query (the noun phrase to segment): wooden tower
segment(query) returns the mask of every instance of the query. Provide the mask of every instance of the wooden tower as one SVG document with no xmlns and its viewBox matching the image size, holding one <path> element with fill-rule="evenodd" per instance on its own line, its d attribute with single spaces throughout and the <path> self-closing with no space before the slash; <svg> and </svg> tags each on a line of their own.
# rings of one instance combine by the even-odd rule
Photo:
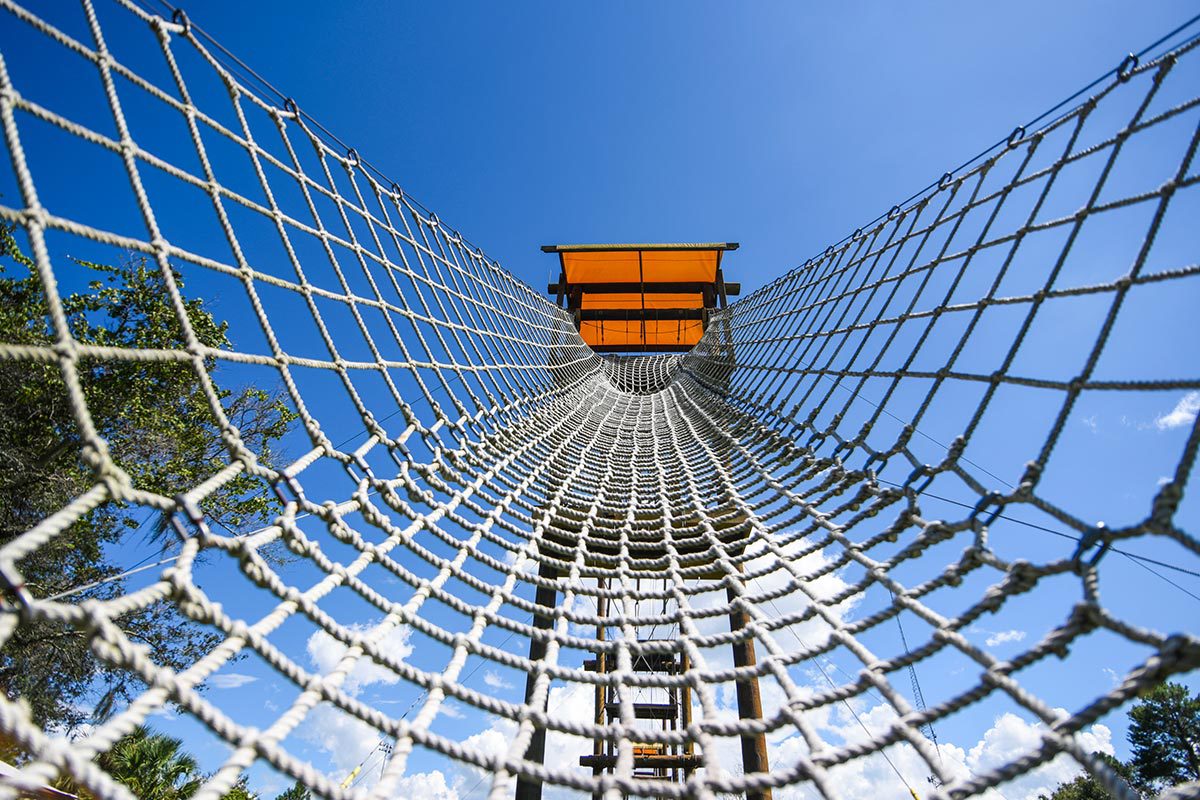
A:
<svg viewBox="0 0 1200 800">
<path fill-rule="evenodd" d="M 709 326 L 711 312 L 726 305 L 728 296 L 739 294 L 740 284 L 725 282 L 720 264 L 723 253 L 738 248 L 736 243 L 711 244 L 547 245 L 541 250 L 559 255 L 558 279 L 547 287 L 560 306 L 569 310 L 585 343 L 599 353 L 643 354 L 687 351 L 697 344 Z M 677 745 L 650 742 L 633 744 L 635 776 L 681 782 L 704 762 L 692 743 Z M 633 702 L 637 722 L 663 730 L 682 730 L 692 723 L 691 689 L 683 685 L 656 689 L 650 702 Z M 608 570 L 622 549 L 615 538 L 610 544 L 593 532 L 581 546 L 582 520 L 559 519 L 545 535 L 546 544 L 571 552 L 583 545 L 587 565 Z M 634 659 L 633 671 L 668 675 L 684 674 L 690 666 L 684 653 L 643 653 Z M 732 513 L 711 520 L 726 553 L 735 557 L 744 550 L 745 520 Z M 635 552 L 632 568 L 644 570 L 647 564 L 666 559 L 667 549 L 654 545 L 655 520 L 639 516 L 637 537 L 645 544 Z M 618 720 L 623 698 L 614 686 L 596 686 L 593 722 L 602 725 Z M 741 747 L 744 771 L 748 773 L 769 771 L 764 735 L 743 736 Z M 580 764 L 597 775 L 614 769 L 618 758 L 613 742 L 596 739 L 592 754 L 580 758 Z M 739 716 L 745 719 L 762 718 L 761 698 L 756 678 L 736 685 Z M 709 563 L 708 542 L 698 538 L 690 545 L 685 537 L 672 537 L 673 548 L 683 567 Z M 551 564 L 541 561 L 535 604 L 551 609 L 557 605 L 557 591 L 546 585 L 560 576 Z M 751 666 L 757 663 L 753 639 L 733 643 L 734 666 Z M 542 782 L 524 775 L 518 780 L 516 800 L 540 800 Z M 537 730 L 528 749 L 527 758 L 540 763 L 545 757 L 545 730 Z M 603 652 L 583 665 L 585 670 L 606 674 L 617 667 Z M 743 612 L 730 613 L 730 630 L 738 631 L 748 623 Z M 531 661 L 545 657 L 546 645 L 534 640 L 529 648 Z M 550 629 L 554 618 L 534 613 L 534 627 Z M 597 616 L 609 617 L 609 600 L 597 597 Z M 526 703 L 532 702 L 536 675 L 527 678 Z M 608 640 L 609 628 L 601 622 L 596 631 L 596 640 Z M 747 800 L 770 800 L 770 789 L 748 795 Z M 702 578 L 721 579 L 715 570 Z M 622 520 L 605 520 L 617 529 Z M 681 527 L 696 520 L 676 520 Z"/>
</svg>

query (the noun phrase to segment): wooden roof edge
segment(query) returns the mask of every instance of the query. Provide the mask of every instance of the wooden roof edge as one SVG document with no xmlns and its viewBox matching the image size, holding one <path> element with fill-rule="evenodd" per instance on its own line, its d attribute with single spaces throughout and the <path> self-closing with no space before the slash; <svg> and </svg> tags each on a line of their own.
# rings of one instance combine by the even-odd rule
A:
<svg viewBox="0 0 1200 800">
<path fill-rule="evenodd" d="M 704 251 L 730 251 L 738 249 L 740 245 L 736 242 L 716 242 L 714 243 L 662 243 L 654 244 L 650 243 L 640 244 L 550 244 L 541 246 L 541 251 L 547 253 L 592 252 L 683 251 L 691 250 Z"/>
</svg>

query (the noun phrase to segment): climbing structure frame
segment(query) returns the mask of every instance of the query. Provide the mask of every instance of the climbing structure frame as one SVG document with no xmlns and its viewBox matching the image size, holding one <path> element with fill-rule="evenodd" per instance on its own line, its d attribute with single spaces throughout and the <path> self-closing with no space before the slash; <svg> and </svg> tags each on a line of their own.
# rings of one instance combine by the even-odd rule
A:
<svg viewBox="0 0 1200 800">
<path fill-rule="evenodd" d="M 901 785 L 925 798 L 985 794 L 1062 757 L 1074 760 L 1121 798 L 1136 796 L 1086 745 L 1087 728 L 1156 683 L 1200 666 L 1197 631 L 1160 628 L 1162 613 L 1123 599 L 1129 569 L 1195 569 L 1197 415 L 1188 404 L 1200 387 L 1194 355 L 1174 356 L 1154 343 L 1194 334 L 1200 283 L 1195 215 L 1200 112 L 1195 39 L 1126 61 L 1087 92 L 731 306 L 713 311 L 703 338 L 685 354 L 603 357 L 584 344 L 568 313 L 516 278 L 288 101 L 261 86 L 182 13 L 164 19 L 133 2 L 85 2 L 76 16 L 0 0 L 0 121 L 7 158 L 0 212 L 44 297 L 43 338 L 0 339 L 4 364 L 53 365 L 75 429 L 63 434 L 90 477 L 86 489 L 27 528 L 0 531 L 0 653 L 10 653 L 34 625 L 83 635 L 104 667 L 137 681 L 131 699 L 75 737 L 35 724 L 16 692 L 0 698 L 0 730 L 20 755 L 20 780 L 32 786 L 68 779 L 98 798 L 131 796 L 93 759 L 154 714 L 177 714 L 227 747 L 196 798 L 220 798 L 249 770 L 265 767 L 328 798 L 386 797 L 432 765 L 465 775 L 461 790 L 508 798 L 521 782 L 558 795 L 843 797 L 855 776 L 886 758 Z M 201 432 L 220 444 L 224 466 L 172 495 L 147 491 L 88 403 L 91 370 L 101 364 L 172 364 L 189 371 L 212 416 Z M 67 256 L 99 263 L 145 257 L 179 326 L 175 340 L 143 348 L 84 340 L 62 300 L 94 277 Z M 46 590 L 27 581 L 22 566 L 101 507 L 155 520 L 173 539 L 162 557 L 91 585 Z M 220 389 L 276 385 L 299 419 L 284 463 L 264 459 L 241 436 Z M 315 722 L 377 732 L 391 756 L 369 782 L 348 785 L 317 762 L 304 730 Z M 1032 722 L 1036 741 L 996 763 L 965 765 L 934 734 L 1010 711 Z M 131 615 L 167 607 L 217 641 L 185 669 L 168 668 L 123 626 Z M 1134 459 L 1089 436 L 1096 413 L 1140 415 L 1155 432 L 1156 474 L 1133 474 Z M 217 523 L 207 504 L 241 476 L 278 503 L 264 527 L 234 530 Z M 284 688 L 266 721 L 209 689 L 240 658 Z M 689 694 L 687 724 L 650 731 L 636 723 L 638 690 Z M 1045 627 L 1004 653 L 975 633 L 1033 605 Z M 684 781 L 639 777 L 635 750 L 658 747 L 696 755 Z M 204 345 L 185 301 L 219 297 L 231 347 Z M 739 771 L 739 743 L 759 735 L 778 748 L 769 772 Z M 94 103 L 69 109 L 47 66 L 91 80 Z M 762 719 L 738 718 L 729 697 L 753 679 L 762 687 Z M 604 719 L 559 710 L 577 692 L 589 703 L 598 690 L 619 698 Z M 1121 646 L 1125 665 L 1113 681 L 1083 669 L 1098 648 Z M 478 672 L 528 676 L 528 693 L 505 696 L 476 683 Z M 503 743 L 454 727 L 463 707 L 486 718 Z M 608 772 L 578 766 L 597 741 L 616 756 Z M 79 201 L 80 184 L 112 193 L 104 211 Z M 1047 674 L 1072 672 L 1071 690 L 1049 696 Z M 539 738 L 570 758 L 536 759 L 529 748 Z M 638 660 L 666 658 L 683 668 L 640 672 Z M 732 662 L 737 644 L 754 645 L 754 664 Z M 1102 527 L 1118 486 L 1126 500 Z M 315 642 L 332 645 L 333 659 L 315 659 Z M 858 721 L 836 732 L 830 714 Z"/>
</svg>

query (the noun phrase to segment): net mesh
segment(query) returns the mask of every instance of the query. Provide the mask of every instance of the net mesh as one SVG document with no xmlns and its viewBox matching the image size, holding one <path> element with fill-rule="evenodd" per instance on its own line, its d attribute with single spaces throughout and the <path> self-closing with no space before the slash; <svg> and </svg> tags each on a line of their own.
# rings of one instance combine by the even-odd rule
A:
<svg viewBox="0 0 1200 800">
<path fill-rule="evenodd" d="M 128 2 L 35 12 L 5 0 L 0 114 L 9 162 L 0 218 L 14 225 L 44 292 L 52 343 L 0 342 L 0 360 L 57 367 L 92 481 L 86 490 L 27 530 L 2 532 L 0 644 L 43 622 L 69 626 L 107 666 L 137 680 L 135 696 L 81 736 L 38 727 L 14 691 L 0 698 L 0 728 L 23 751 L 22 780 L 39 785 L 67 776 L 96 797 L 132 796 L 93 760 L 135 727 L 170 709 L 227 746 L 196 797 L 221 797 L 256 763 L 329 797 L 390 796 L 431 763 L 464 770 L 458 793 L 508 797 L 522 776 L 555 793 L 714 798 L 774 788 L 776 797 L 845 797 L 859 768 L 887 757 L 900 781 L 923 796 L 969 796 L 998 788 L 1066 754 L 1122 798 L 1135 795 L 1091 750 L 1087 728 L 1155 683 L 1200 665 L 1200 639 L 1159 630 L 1160 612 L 1131 600 L 1130 565 L 1195 568 L 1200 542 L 1181 525 L 1199 436 L 1195 369 L 1197 69 L 1193 43 L 1142 64 L 1129 62 L 1082 104 L 1036 130 L 1017 129 L 1006 144 L 725 310 L 716 312 L 700 345 L 680 356 L 600 357 L 584 346 L 569 317 L 323 133 L 295 108 L 249 86 L 184 18 L 164 19 Z M 178 364 L 203 391 L 225 466 L 171 497 L 141 487 L 95 427 L 84 382 L 91 364 Z M 153 512 L 176 540 L 169 556 L 105 586 L 47 596 L 26 583 L 22 564 L 102 507 Z M 109 250 L 147 257 L 181 332 L 177 346 L 121 347 L 81 340 L 61 296 L 84 280 L 68 253 L 101 262 Z M 290 460 L 276 465 L 244 441 L 221 386 L 277 384 L 299 420 Z M 388 756 L 369 782 L 344 781 L 314 763 L 301 731 L 336 719 L 376 732 Z M 166 604 L 220 641 L 184 669 L 171 669 L 122 624 L 132 613 Z M 1000 759 L 968 769 L 945 754 L 936 732 L 966 739 L 1004 710 L 1033 721 L 1035 735 Z M 1134 473 L 1131 453 L 1095 437 L 1096 414 L 1164 407 L 1152 445 L 1157 473 Z M 280 502 L 265 528 L 235 532 L 213 522 L 205 501 L 240 476 Z M 265 725 L 211 686 L 235 663 L 259 665 L 284 686 Z M 701 762 L 683 783 L 635 775 L 633 748 L 690 746 Z M 656 729 L 638 718 L 633 703 L 685 685 L 693 697 L 690 724 Z M 190 293 L 220 299 L 232 347 L 204 345 L 184 306 Z M 1045 627 L 1003 652 L 976 633 L 1033 608 Z M 743 773 L 738 738 L 759 733 L 772 743 L 770 772 Z M 753 676 L 762 690 L 762 719 L 740 719 L 728 698 Z M 1111 683 L 1092 680 L 1099 654 L 1122 645 L 1126 666 Z M 600 740 L 616 754 L 614 770 L 596 774 L 575 763 Z M 486 716 L 501 743 L 452 728 L 464 708 Z M 687 658 L 681 672 L 638 672 L 633 661 L 659 652 Z M 608 687 L 619 707 L 610 720 L 590 714 L 595 687 Z M 754 642 L 757 659 L 736 665 L 729 654 L 734 643 Z M 553 758 L 530 758 L 530 741 L 549 734 Z M 850 732 L 832 733 L 828 715 L 855 715 Z M 601 655 L 616 667 L 602 674 L 582 666 Z M 88 206 L 78 196 L 101 188 L 112 197 Z M 552 611 L 537 605 L 536 589 L 554 590 Z M 315 641 L 334 657 L 314 660 Z"/>
</svg>

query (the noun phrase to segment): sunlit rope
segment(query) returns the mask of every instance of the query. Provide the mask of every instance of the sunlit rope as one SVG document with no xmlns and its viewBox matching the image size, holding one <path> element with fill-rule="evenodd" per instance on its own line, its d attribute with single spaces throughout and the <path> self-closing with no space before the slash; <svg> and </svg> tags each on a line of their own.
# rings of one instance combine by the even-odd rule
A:
<svg viewBox="0 0 1200 800">
<path fill-rule="evenodd" d="M 20 775 L 37 786 L 67 775 L 94 797 L 130 797 L 93 759 L 157 710 L 173 705 L 231 747 L 195 797 L 218 800 L 259 763 L 332 799 L 394 796 L 430 752 L 491 782 L 497 798 L 522 776 L 585 793 L 702 798 L 791 785 L 834 799 L 842 773 L 891 748 L 910 748 L 935 780 L 928 797 L 980 795 L 1065 754 L 1126 800 L 1135 793 L 1083 744 L 1087 726 L 1162 679 L 1200 666 L 1200 643 L 1191 632 L 1165 633 L 1102 604 L 1100 587 L 1114 581 L 1106 553 L 1195 577 L 1200 545 L 1177 517 L 1200 445 L 1197 423 L 1180 426 L 1173 466 L 1161 485 L 1140 487 L 1133 521 L 1106 529 L 1086 503 L 1047 489 L 1042 476 L 1059 468 L 1074 410 L 1089 396 L 1152 393 L 1168 406 L 1200 387 L 1200 376 L 1101 371 L 1105 349 L 1146 335 L 1116 325 L 1124 305 L 1152 287 L 1194 291 L 1200 268 L 1167 213 L 1196 193 L 1200 103 L 1177 65 L 1198 56 L 1187 25 L 1118 64 L 1110 73 L 823 252 L 712 318 L 701 344 L 685 355 L 603 359 L 584 346 L 569 315 L 507 272 L 177 10 L 164 19 L 131 0 L 82 4 L 86 42 L 11 0 L 0 0 L 9 22 L 59 55 L 94 67 L 114 128 L 88 128 L 63 96 L 41 96 L 0 68 L 0 125 L 20 196 L 0 196 L 0 221 L 17 226 L 45 293 L 53 345 L 0 343 L 0 358 L 57 365 L 95 483 L 82 495 L 0 546 L 0 649 L 28 625 L 65 625 L 84 633 L 107 667 L 133 675 L 147 688 L 84 738 L 68 743 L 32 725 L 18 701 L 0 696 L 0 728 L 27 756 Z M 207 398 L 229 467 L 170 498 L 145 492 L 122 470 L 95 427 L 80 364 L 95 360 L 180 364 Z M 183 336 L 178 349 L 104 348 L 77 340 L 60 298 L 71 286 L 61 247 L 68 238 L 145 255 L 158 269 Z M 21 562 L 102 504 L 160 515 L 178 535 L 180 552 L 48 598 L 32 595 Z M 613 671 L 602 678 L 623 698 L 689 681 L 697 713 L 687 730 L 657 731 L 619 720 L 573 719 L 546 702 L 602 680 L 580 663 L 602 654 L 619 664 L 664 647 L 689 661 L 685 676 Z M 138 217 L 118 233 L 61 203 L 39 168 L 45 125 L 90 157 L 118 160 Z M 1022 669 L 1059 657 L 1098 630 L 1136 645 L 1144 660 L 1065 717 L 1019 682 Z M 525 753 L 535 731 L 614 743 L 694 744 L 702 764 L 687 784 L 637 778 L 626 761 L 599 779 L 574 763 L 535 763 Z M 282 386 L 306 449 L 282 469 L 261 464 L 225 413 L 217 388 L 234 367 Z M 1037 723 L 1037 744 L 986 770 L 952 775 L 921 726 L 963 721 L 993 697 Z M 392 756 L 343 787 L 289 745 L 319 705 L 373 728 Z M 222 636 L 222 644 L 179 673 L 166 669 L 123 631 L 122 620 L 162 603 Z M 252 655 L 295 691 L 291 704 L 254 727 L 202 684 L 240 655 Z M 1086 298 L 1098 311 L 1084 351 L 1033 374 L 1018 357 L 1031 342 L 1053 348 L 1036 326 L 1056 304 Z M 1007 659 L 966 639 L 963 630 L 1037 592 L 1054 627 Z M 237 536 L 203 513 L 204 502 L 236 475 L 249 475 L 284 505 L 270 524 Z M 230 350 L 204 348 L 183 311 L 176 270 L 191 291 L 241 293 L 249 311 L 229 321 Z M 513 725 L 501 754 L 435 732 L 447 702 Z M 1081 234 L 1113 230 L 1137 252 L 1118 277 L 1071 272 Z M 355 666 L 386 667 L 416 698 L 398 717 L 371 706 L 345 685 Z M 735 754 L 718 742 L 763 733 L 793 737 L 803 751 L 761 773 L 738 774 Z M 197 252 L 180 231 L 181 209 L 157 199 L 160 181 L 197 193 L 224 238 Z M 939 655 L 970 663 L 973 677 L 953 692 L 899 691 L 890 679 Z M 731 717 L 719 690 L 751 678 L 773 682 L 783 700 L 757 720 Z M 126 112 L 145 104 L 181 120 L 171 149 L 144 147 Z M 531 675 L 530 695 L 499 698 L 467 685 L 485 663 Z M 328 672 L 278 631 L 288 623 L 330 636 L 345 652 Z M 214 601 L 195 576 L 203 555 L 210 570 L 268 600 L 252 607 Z M 990 537 L 999 520 L 1052 534 L 1040 558 L 1012 558 L 1013 546 Z M 1020 475 L 971 449 L 998 431 L 1026 434 Z M 852 745 L 815 726 L 813 711 L 842 701 L 866 735 Z M 1188 137 L 1139 156 L 1137 172 L 1162 171 L 1143 185 L 1118 180 L 1133 145 L 1180 128 Z M 730 647 L 733 612 L 760 656 L 755 667 L 725 668 L 710 654 Z M 820 659 L 836 647 L 858 662 L 857 686 L 836 688 Z M 879 701 L 899 722 L 874 731 L 850 704 L 853 694 Z M 314 578 L 301 587 L 263 551 L 282 541 Z M 403 630 L 423 643 L 410 658 L 388 653 L 385 637 Z M 826 645 L 809 648 L 793 627 L 810 621 L 829 632 Z M 165 64 L 149 77 L 122 59 L 137 48 Z M 946 502 L 953 514 L 932 520 L 917 505 L 923 496 Z M 1038 395 L 1042 417 L 1004 396 L 1017 389 Z M 342 595 L 366 605 L 367 619 L 342 619 Z M 934 633 L 895 637 L 902 613 Z M 806 671 L 813 661 L 832 691 L 812 694 Z M 1017 320 L 1012 331 L 984 329 L 998 309 Z M 534 585 L 552 586 L 557 606 L 537 609 Z M 1086 459 L 1089 479 L 1108 474 L 1110 455 Z M 951 617 L 934 598 L 952 591 L 965 598 Z M 146 571 L 154 578 L 127 592 L 121 581 Z M 1140 230 L 1119 217 L 1130 208 L 1145 211 Z M 364 429 L 337 443 L 324 432 Z M 315 345 L 290 338 L 303 325 Z"/>
</svg>

